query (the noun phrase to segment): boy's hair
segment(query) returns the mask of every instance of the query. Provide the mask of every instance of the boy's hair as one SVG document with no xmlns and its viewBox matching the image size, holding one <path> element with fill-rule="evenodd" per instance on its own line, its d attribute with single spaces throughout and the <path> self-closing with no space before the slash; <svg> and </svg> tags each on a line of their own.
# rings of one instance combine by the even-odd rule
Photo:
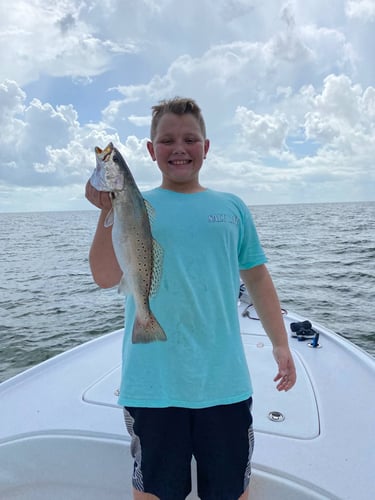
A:
<svg viewBox="0 0 375 500">
<path fill-rule="evenodd" d="M 173 113 L 177 115 L 192 114 L 198 121 L 202 134 L 206 140 L 206 129 L 205 124 L 200 107 L 197 104 L 192 98 L 173 97 L 175 98 L 160 101 L 158 105 L 152 106 L 152 114 L 151 129 L 150 133 L 152 142 L 156 135 L 157 127 L 162 116 L 167 113 Z"/>
</svg>

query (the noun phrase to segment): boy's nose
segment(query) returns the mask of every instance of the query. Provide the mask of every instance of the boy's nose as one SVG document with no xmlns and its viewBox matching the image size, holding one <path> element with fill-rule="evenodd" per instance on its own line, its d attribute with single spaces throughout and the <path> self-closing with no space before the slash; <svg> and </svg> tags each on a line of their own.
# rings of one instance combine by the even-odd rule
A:
<svg viewBox="0 0 375 500">
<path fill-rule="evenodd" d="M 181 142 L 175 143 L 174 154 L 183 154 L 185 151 L 184 144 Z"/>
</svg>

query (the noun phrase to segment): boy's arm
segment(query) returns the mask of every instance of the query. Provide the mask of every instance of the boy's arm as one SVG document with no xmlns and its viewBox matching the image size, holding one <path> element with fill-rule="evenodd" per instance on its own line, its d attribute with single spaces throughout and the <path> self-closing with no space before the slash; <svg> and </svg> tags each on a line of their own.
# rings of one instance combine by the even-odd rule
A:
<svg viewBox="0 0 375 500">
<path fill-rule="evenodd" d="M 273 381 L 278 381 L 277 389 L 280 391 L 292 388 L 296 381 L 296 372 L 294 363 L 288 343 L 288 338 L 281 312 L 281 308 L 277 294 L 270 275 L 265 265 L 260 265 L 240 272 L 241 277 L 247 288 L 251 296 L 252 300 L 263 326 L 273 345 L 273 353 L 278 366 L 278 372 Z"/>
<path fill-rule="evenodd" d="M 93 188 L 89 182 L 86 184 L 86 198 L 93 204 L 101 210 L 96 230 L 89 254 L 89 261 L 92 274 L 95 282 L 102 288 L 109 288 L 118 284 L 121 280 L 122 272 L 115 255 L 112 243 L 112 226 L 108 227 L 103 226 L 105 219 L 112 207 L 111 201 L 108 193 L 100 192 Z"/>
</svg>

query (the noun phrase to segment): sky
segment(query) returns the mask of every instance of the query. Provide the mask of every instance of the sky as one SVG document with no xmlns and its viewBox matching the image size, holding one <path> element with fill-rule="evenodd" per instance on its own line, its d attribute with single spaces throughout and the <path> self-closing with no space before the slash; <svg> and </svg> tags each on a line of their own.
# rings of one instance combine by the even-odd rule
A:
<svg viewBox="0 0 375 500">
<path fill-rule="evenodd" d="M 147 153 L 151 107 L 163 99 L 178 96 L 194 98 L 203 110 L 211 146 L 201 172 L 201 182 L 207 187 L 238 194 L 248 205 L 364 201 L 375 201 L 374 161 L 375 148 L 375 0 L 13 0 L 10 8 L 4 0 L 0 5 L 0 212 L 73 210 L 93 208 L 84 197 L 84 187 L 95 165 L 94 146 L 105 147 L 111 140 L 123 154 L 141 190 L 159 186 L 161 175 Z"/>
</svg>

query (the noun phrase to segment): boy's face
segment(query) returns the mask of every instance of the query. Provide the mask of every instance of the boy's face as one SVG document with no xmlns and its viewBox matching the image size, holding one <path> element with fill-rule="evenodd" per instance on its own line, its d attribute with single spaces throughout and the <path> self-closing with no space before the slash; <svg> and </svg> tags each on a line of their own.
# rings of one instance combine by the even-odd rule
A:
<svg viewBox="0 0 375 500">
<path fill-rule="evenodd" d="M 158 166 L 162 173 L 162 188 L 183 192 L 194 192 L 202 189 L 199 183 L 199 172 L 206 154 L 209 148 L 209 141 L 204 138 L 197 119 L 191 114 L 177 115 L 173 113 L 167 113 L 161 117 L 156 132 L 153 142 L 148 142 L 147 146 L 152 159 L 157 162 Z"/>
</svg>

